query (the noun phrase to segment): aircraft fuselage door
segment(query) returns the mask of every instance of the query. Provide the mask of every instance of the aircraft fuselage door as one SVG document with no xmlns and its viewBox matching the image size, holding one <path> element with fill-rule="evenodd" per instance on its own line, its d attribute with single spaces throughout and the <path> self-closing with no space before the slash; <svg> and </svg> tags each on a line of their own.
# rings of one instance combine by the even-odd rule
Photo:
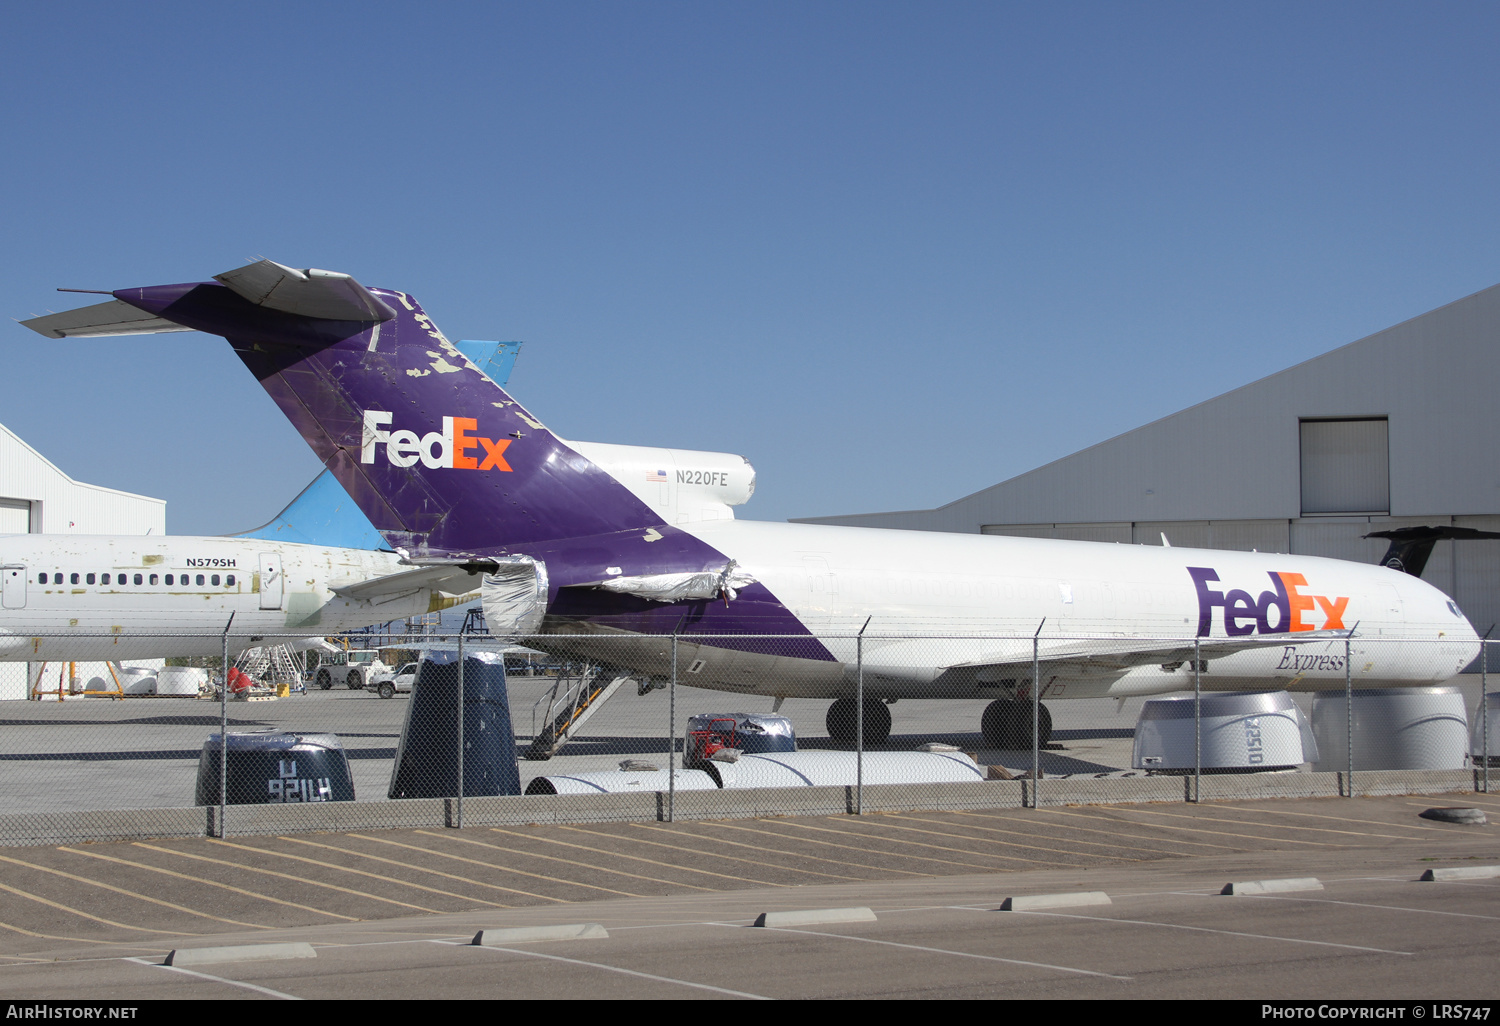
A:
<svg viewBox="0 0 1500 1026">
<path fill-rule="evenodd" d="M 0 599 L 0 607 L 8 609 L 17 609 L 24 608 L 26 604 L 27 571 L 24 566 L 8 565 L 0 568 L 0 592 L 3 592 L 3 599 Z"/>
<path fill-rule="evenodd" d="M 261 553 L 259 557 L 260 599 L 260 608 L 264 610 L 269 609 L 280 609 L 283 603 L 284 589 L 284 570 L 281 558 L 277 553 Z"/>
</svg>

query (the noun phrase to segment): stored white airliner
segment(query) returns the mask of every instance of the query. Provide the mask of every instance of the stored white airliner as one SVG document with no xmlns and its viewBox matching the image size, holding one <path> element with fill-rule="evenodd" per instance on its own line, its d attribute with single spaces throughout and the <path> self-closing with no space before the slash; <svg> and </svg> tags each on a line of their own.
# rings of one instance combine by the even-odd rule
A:
<svg viewBox="0 0 1500 1026">
<path fill-rule="evenodd" d="M 673 672 L 671 635 L 684 682 L 743 694 L 831 698 L 830 731 L 851 740 L 856 680 L 864 680 L 866 742 L 884 739 L 892 723 L 884 700 L 909 697 L 993 698 L 981 727 L 993 743 L 1030 736 L 1031 698 L 1121 697 L 1177 690 L 1191 684 L 1196 657 L 1205 687 L 1218 689 L 1343 688 L 1347 672 L 1358 687 L 1424 685 L 1447 680 L 1478 654 L 1476 633 L 1448 597 L 1416 577 L 1385 567 L 1303 556 L 719 520 L 674 522 L 542 423 L 462 355 L 407 293 L 366 288 L 345 273 L 294 269 L 262 261 L 200 282 L 117 290 L 112 302 L 23 322 L 48 337 L 195 329 L 224 336 L 379 531 L 418 571 L 484 570 L 486 618 L 512 635 L 541 633 L 526 645 L 661 678 Z M 736 468 L 727 467 L 701 483 L 733 488 Z M 651 481 L 671 480 L 665 467 Z"/>
<path fill-rule="evenodd" d="M 455 567 L 414 570 L 393 553 L 222 537 L 37 535 L 0 535 L 0 661 L 120 660 L 220 654 L 226 629 L 233 655 L 249 647 L 292 640 L 286 635 L 320 637 L 462 604 L 476 596 L 479 578 Z"/>
</svg>

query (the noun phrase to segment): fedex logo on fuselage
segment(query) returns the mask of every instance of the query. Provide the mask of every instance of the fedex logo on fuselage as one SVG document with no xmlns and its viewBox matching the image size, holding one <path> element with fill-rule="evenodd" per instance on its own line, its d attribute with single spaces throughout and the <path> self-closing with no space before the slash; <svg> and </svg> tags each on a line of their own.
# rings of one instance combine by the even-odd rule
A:
<svg viewBox="0 0 1500 1026">
<path fill-rule="evenodd" d="M 1221 578 L 1212 568 L 1187 567 L 1196 589 L 1199 613 L 1197 636 L 1204 637 L 1211 635 L 1215 608 L 1222 609 L 1222 620 L 1226 635 L 1273 634 L 1344 628 L 1343 617 L 1349 601 L 1348 597 L 1332 597 L 1302 593 L 1309 586 L 1303 574 L 1267 572 L 1273 587 L 1254 597 L 1248 590 L 1236 589 L 1221 592 L 1209 586 Z M 1320 625 L 1303 617 L 1316 617 L 1315 606 L 1321 612 L 1323 621 Z"/>
<path fill-rule="evenodd" d="M 375 463 L 377 447 L 384 446 L 386 459 L 394 467 L 411 467 L 419 460 L 428 469 L 490 470 L 513 471 L 503 456 L 512 439 L 490 439 L 469 433 L 477 428 L 477 418 L 444 417 L 442 430 L 418 436 L 416 432 L 404 429 L 393 431 L 386 430 L 394 416 L 390 412 L 369 410 L 364 412 L 361 458 L 363 464 Z"/>
</svg>

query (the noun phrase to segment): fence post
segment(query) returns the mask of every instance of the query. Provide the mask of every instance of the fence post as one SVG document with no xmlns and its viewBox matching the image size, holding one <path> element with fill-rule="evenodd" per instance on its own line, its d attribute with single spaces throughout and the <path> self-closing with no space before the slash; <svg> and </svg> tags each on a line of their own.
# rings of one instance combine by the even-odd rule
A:
<svg viewBox="0 0 1500 1026">
<path fill-rule="evenodd" d="M 1201 798 L 1201 638 L 1195 638 L 1194 651 L 1194 712 L 1195 734 L 1195 757 L 1193 795 L 1193 803 L 1199 803 Z"/>
<path fill-rule="evenodd" d="M 221 663 L 221 717 L 220 730 L 221 736 L 218 835 L 222 840 L 227 836 L 226 830 L 227 794 L 227 705 L 229 688 L 228 637 L 234 616 L 232 611 L 222 636 Z"/>
<path fill-rule="evenodd" d="M 669 687 L 668 758 L 668 768 L 669 780 L 666 822 L 675 822 L 675 792 L 676 748 L 675 717 L 676 691 L 678 675 L 678 636 L 675 630 L 672 636 L 672 671 Z M 686 754 L 686 744 L 684 744 L 684 758 Z"/>
<path fill-rule="evenodd" d="M 1352 689 L 1351 640 L 1353 631 L 1351 628 L 1345 638 L 1345 659 L 1346 681 L 1345 693 L 1346 705 L 1346 767 L 1345 796 L 1354 797 L 1353 780 L 1353 743 Z"/>
<path fill-rule="evenodd" d="M 1032 752 L 1033 756 L 1031 777 L 1032 789 L 1032 808 L 1039 808 L 1040 752 L 1039 725 L 1040 693 L 1041 689 L 1039 666 L 1039 634 L 1045 623 L 1045 617 L 1033 637 L 1033 671 L 1031 685 L 1033 715 Z"/>
<path fill-rule="evenodd" d="M 463 634 L 459 633 L 457 647 L 458 670 L 457 679 L 457 793 L 455 821 L 454 826 L 459 829 L 463 828 L 465 780 L 464 746 L 465 740 L 465 723 L 464 644 Z M 503 672 L 503 653 L 502 655 L 502 674 Z"/>
<path fill-rule="evenodd" d="M 856 667 L 857 671 L 856 694 L 857 709 L 856 714 L 856 775 L 855 814 L 861 816 L 863 811 L 862 792 L 863 781 L 862 762 L 864 746 L 863 728 L 864 724 L 864 698 L 862 652 L 863 635 L 869 624 L 871 618 L 867 617 L 856 638 Z"/>
<path fill-rule="evenodd" d="M 1483 780 L 1482 786 L 1484 793 L 1489 793 L 1489 767 L 1490 757 L 1489 734 L 1489 723 L 1487 711 L 1487 656 L 1489 631 L 1487 631 L 1485 637 L 1481 642 L 1481 694 L 1480 713 L 1482 725 L 1482 746 Z"/>
</svg>

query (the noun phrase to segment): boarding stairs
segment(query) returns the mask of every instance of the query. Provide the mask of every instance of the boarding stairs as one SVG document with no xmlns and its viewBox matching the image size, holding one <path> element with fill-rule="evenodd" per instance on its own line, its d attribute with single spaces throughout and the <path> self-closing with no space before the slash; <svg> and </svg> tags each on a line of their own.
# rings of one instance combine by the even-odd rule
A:
<svg viewBox="0 0 1500 1026">
<path fill-rule="evenodd" d="M 620 675 L 615 668 L 585 666 L 576 674 L 559 674 L 552 686 L 533 706 L 533 741 L 521 757 L 534 761 L 544 761 L 553 757 L 579 730 L 590 717 L 631 678 Z M 536 729 L 537 710 L 545 700 L 546 708 L 543 717 L 544 725 L 539 734 Z"/>
<path fill-rule="evenodd" d="M 284 683 L 290 687 L 300 685 L 302 672 L 298 658 L 288 644 L 279 644 L 246 649 L 236 660 L 236 667 L 253 679 L 272 685 Z"/>
</svg>

